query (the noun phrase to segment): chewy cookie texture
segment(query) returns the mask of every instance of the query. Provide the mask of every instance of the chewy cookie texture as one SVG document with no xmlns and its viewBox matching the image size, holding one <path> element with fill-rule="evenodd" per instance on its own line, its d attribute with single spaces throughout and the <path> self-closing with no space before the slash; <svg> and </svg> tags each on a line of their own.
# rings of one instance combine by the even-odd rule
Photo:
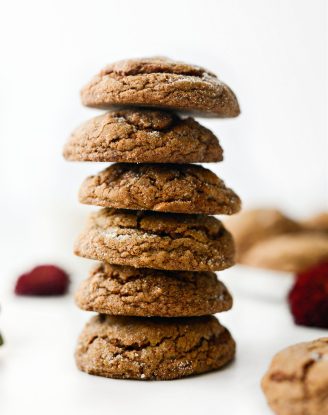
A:
<svg viewBox="0 0 328 415">
<path fill-rule="evenodd" d="M 212 216 L 162 213 L 147 211 L 135 211 L 104 208 L 92 214 L 85 229 L 76 242 L 75 249 L 75 254 L 88 258 L 116 264 L 159 269 L 174 270 L 207 271 L 223 270 L 233 265 L 234 261 L 234 247 L 231 235 L 223 226 L 221 222 Z"/>
<path fill-rule="evenodd" d="M 223 117 L 236 117 L 240 112 L 238 102 L 232 90 L 212 73 L 200 67 L 170 60 L 162 57 L 153 57 L 149 58 L 124 60 L 107 66 L 88 84 L 82 90 L 81 95 L 83 104 L 93 107 L 104 108 L 115 105 L 128 105 L 149 106 L 189 112 L 200 113 L 204 116 Z"/>
<path fill-rule="evenodd" d="M 82 282 L 76 296 L 76 302 L 81 309 L 107 314 L 116 315 L 143 316 L 175 317 L 180 316 L 194 316 L 212 314 L 230 309 L 232 305 L 232 297 L 222 282 L 217 279 L 215 273 L 207 272 L 165 271 L 150 269 L 111 265 L 107 263 L 99 264 L 99 265 L 91 271 L 89 278 Z"/>
<path fill-rule="evenodd" d="M 81 187 L 79 197 L 81 203 L 106 207 L 181 213 L 226 214 L 232 214 L 239 211 L 241 202 L 238 196 L 230 189 L 225 186 L 224 182 L 209 170 L 197 165 L 187 165 L 129 164 L 124 163 L 113 165 L 96 175 L 87 178 Z"/>
<path fill-rule="evenodd" d="M 223 151 L 219 144 L 218 140 L 214 134 L 191 118 L 183 119 L 171 112 L 136 108 L 134 109 L 123 109 L 106 113 L 90 120 L 83 124 L 74 131 L 64 149 L 64 156 L 67 160 L 76 161 L 111 162 L 158 163 L 184 163 L 207 162 L 217 162 L 223 160 Z"/>
<path fill-rule="evenodd" d="M 235 343 L 228 330 L 221 326 L 217 319 L 211 316 L 188 318 L 173 318 L 169 319 L 125 317 L 98 315 L 90 320 L 80 336 L 76 352 L 76 361 L 79 368 L 88 373 L 112 378 L 165 380 L 174 379 L 210 371 L 217 369 L 225 365 L 233 358 L 235 351 Z"/>
<path fill-rule="evenodd" d="M 219 369 L 233 359 L 235 352 L 235 343 L 229 332 L 212 314 L 229 310 L 233 302 L 230 293 L 213 271 L 226 269 L 234 264 L 234 244 L 231 235 L 219 220 L 209 215 L 222 214 L 232 215 L 240 210 L 241 202 L 238 196 L 215 174 L 201 166 L 187 163 L 220 162 L 223 158 L 223 151 L 216 136 L 188 115 L 199 115 L 205 117 L 236 117 L 240 112 L 238 102 L 232 90 L 212 73 L 200 67 L 164 58 L 155 57 L 121 61 L 107 66 L 81 92 L 82 103 L 90 107 L 105 108 L 107 112 L 84 123 L 73 132 L 64 148 L 64 158 L 72 161 L 117 162 L 99 173 L 89 177 L 82 184 L 79 194 L 80 202 L 103 207 L 90 216 L 89 222 L 75 244 L 75 253 L 80 256 L 101 261 L 81 284 L 75 298 L 80 309 L 99 313 L 85 327 L 80 337 L 76 352 L 76 361 L 78 368 L 90 374 L 113 378 L 169 380 Z"/>
</svg>

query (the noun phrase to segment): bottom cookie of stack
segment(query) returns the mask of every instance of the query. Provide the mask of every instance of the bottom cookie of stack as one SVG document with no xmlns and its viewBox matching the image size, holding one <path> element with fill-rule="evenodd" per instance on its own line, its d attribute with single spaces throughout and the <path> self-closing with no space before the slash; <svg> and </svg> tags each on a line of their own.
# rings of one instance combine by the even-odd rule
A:
<svg viewBox="0 0 328 415">
<path fill-rule="evenodd" d="M 111 316 L 100 314 L 92 318 L 86 326 L 80 336 L 75 356 L 78 368 L 90 374 L 113 378 L 136 379 L 170 380 L 211 371 L 222 367 L 233 359 L 235 352 L 235 342 L 227 329 L 221 325 L 214 316 L 209 316 L 182 318 L 155 318 Z"/>
</svg>

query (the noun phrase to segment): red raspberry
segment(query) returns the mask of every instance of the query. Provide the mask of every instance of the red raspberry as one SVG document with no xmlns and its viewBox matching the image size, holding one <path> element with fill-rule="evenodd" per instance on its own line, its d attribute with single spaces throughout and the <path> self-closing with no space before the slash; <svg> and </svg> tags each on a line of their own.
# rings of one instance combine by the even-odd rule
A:
<svg viewBox="0 0 328 415">
<path fill-rule="evenodd" d="M 289 293 L 288 297 L 290 308 L 294 318 L 295 323 L 301 325 L 328 328 L 328 263 L 323 263 L 300 273 L 296 276 L 296 280 L 294 285 Z"/>
<path fill-rule="evenodd" d="M 19 295 L 52 296 L 65 294 L 69 284 L 69 278 L 66 272 L 58 267 L 53 265 L 41 265 L 36 267 L 29 272 L 22 275 L 17 280 L 15 288 L 15 293 Z"/>
</svg>

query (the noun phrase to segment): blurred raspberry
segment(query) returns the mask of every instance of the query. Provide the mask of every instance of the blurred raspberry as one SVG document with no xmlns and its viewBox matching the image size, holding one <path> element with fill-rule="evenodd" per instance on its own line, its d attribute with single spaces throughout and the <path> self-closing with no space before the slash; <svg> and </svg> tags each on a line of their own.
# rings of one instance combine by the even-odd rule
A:
<svg viewBox="0 0 328 415">
<path fill-rule="evenodd" d="M 53 265 L 41 265 L 36 267 L 29 272 L 22 275 L 17 280 L 15 288 L 15 293 L 19 295 L 52 296 L 65 294 L 69 284 L 69 278 L 66 272 L 58 267 Z"/>
<path fill-rule="evenodd" d="M 298 274 L 294 285 L 289 293 L 288 297 L 290 308 L 294 318 L 295 323 L 301 325 L 328 328 L 328 263 L 323 263 Z"/>
</svg>

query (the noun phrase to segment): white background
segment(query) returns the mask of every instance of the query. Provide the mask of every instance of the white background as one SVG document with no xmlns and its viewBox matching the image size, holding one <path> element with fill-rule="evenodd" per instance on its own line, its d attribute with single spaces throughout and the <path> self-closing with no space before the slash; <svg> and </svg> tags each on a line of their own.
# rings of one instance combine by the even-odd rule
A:
<svg viewBox="0 0 328 415">
<path fill-rule="evenodd" d="M 275 204 L 298 218 L 328 207 L 327 76 L 327 13 L 324 0 L 208 0 L 122 1 L 32 0 L 28 1 L 2 0 L 0 14 L 1 63 L 0 68 L 0 179 L 1 188 L 0 243 L 1 253 L 0 300 L 3 310 L 0 323 L 15 340 L 19 339 L 20 323 L 29 328 L 30 337 L 34 326 L 18 319 L 29 309 L 33 316 L 50 313 L 43 303 L 35 306 L 15 300 L 10 293 L 15 276 L 37 262 L 55 261 L 64 264 L 71 272 L 75 281 L 84 278 L 90 263 L 73 257 L 71 253 L 73 240 L 80 229 L 89 208 L 78 205 L 76 196 L 79 185 L 86 175 L 97 171 L 104 166 L 85 163 L 66 163 L 61 156 L 62 146 L 74 127 L 99 112 L 81 107 L 78 90 L 106 63 L 128 57 L 163 55 L 204 66 L 215 72 L 234 89 L 240 101 L 242 115 L 236 120 L 199 120 L 216 132 L 225 151 L 225 162 L 209 166 L 240 194 L 246 206 Z M 47 346 L 46 340 L 37 346 L 27 334 L 30 343 L 29 366 L 24 368 L 24 359 L 16 361 L 9 384 L 12 388 L 21 372 L 24 385 L 29 383 L 26 371 L 30 370 L 33 380 L 33 359 L 47 362 L 45 355 L 40 355 Z M 256 413 L 257 404 L 262 405 L 256 377 L 247 392 L 253 392 L 245 403 L 241 400 L 238 414 Z M 67 312 L 64 331 L 73 326 L 81 314 L 71 303 L 64 305 Z M 262 373 L 269 357 L 277 347 L 287 344 L 291 337 L 287 335 L 269 348 L 257 374 Z M 239 327 L 237 300 L 231 319 L 232 329 L 235 333 Z M 239 340 L 255 348 L 254 334 L 259 331 L 250 324 L 252 336 Z M 95 379 L 87 380 L 84 388 L 95 394 Z M 192 401 L 198 412 L 208 395 Z M 294 339 L 311 338 L 311 333 L 298 332 Z M 48 377 L 57 376 L 54 386 L 63 373 L 49 371 Z M 247 306 L 244 312 L 253 317 L 257 313 Z M 216 390 L 216 377 L 211 377 L 211 389 Z M 225 406 L 223 415 L 237 414 Z M 220 408 L 215 399 L 207 409 Z M 79 328 L 74 326 L 74 333 L 69 332 L 74 341 Z M 75 394 L 88 392 L 76 386 Z M 233 384 L 239 384 L 238 375 L 233 375 Z M 243 372 L 243 383 L 247 384 L 247 372 Z M 55 319 L 58 323 L 59 337 L 61 333 L 60 319 Z M 58 350 L 65 354 L 65 347 L 58 345 Z M 72 365 L 72 380 L 77 375 Z M 257 413 L 264 414 L 262 406 Z"/>
<path fill-rule="evenodd" d="M 244 205 L 273 204 L 296 216 L 302 216 L 328 207 L 327 66 L 326 10 L 324 0 L 215 0 L 117 1 L 104 0 L 78 1 L 55 0 L 3 1 L 0 16 L 1 61 L 0 70 L 0 135 L 1 225 L 7 252 L 14 259 L 30 259 L 26 244 L 44 256 L 63 249 L 67 252 L 88 208 L 77 205 L 77 189 L 85 176 L 104 167 L 86 163 L 66 163 L 61 156 L 62 147 L 70 132 L 79 124 L 100 111 L 83 108 L 79 97 L 80 88 L 108 62 L 131 56 L 163 55 L 202 65 L 215 72 L 234 89 L 239 98 L 242 111 L 240 118 L 228 120 L 200 120 L 216 132 L 225 151 L 225 162 L 211 166 L 243 198 Z M 36 233 L 41 241 L 34 247 Z"/>
</svg>

